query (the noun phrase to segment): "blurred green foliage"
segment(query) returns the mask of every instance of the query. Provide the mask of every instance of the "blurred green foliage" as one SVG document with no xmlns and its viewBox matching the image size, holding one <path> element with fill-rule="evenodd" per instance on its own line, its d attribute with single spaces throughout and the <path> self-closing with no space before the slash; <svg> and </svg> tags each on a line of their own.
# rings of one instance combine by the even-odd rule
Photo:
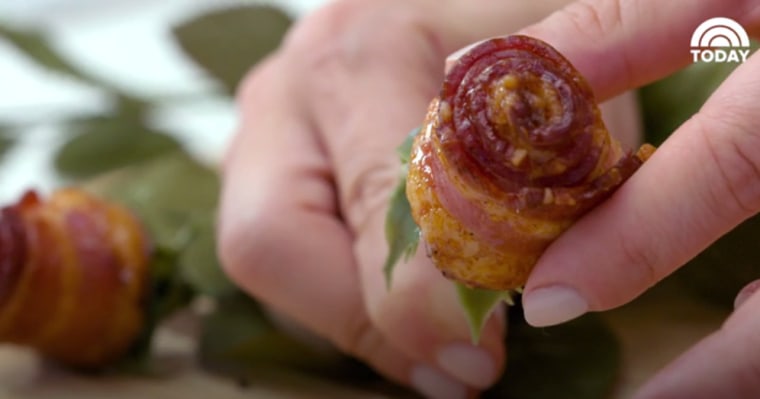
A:
<svg viewBox="0 0 760 399">
<path fill-rule="evenodd" d="M 291 368 L 365 384 L 378 384 L 379 377 L 350 358 L 318 350 L 283 333 L 252 299 L 242 294 L 225 276 L 217 258 L 215 219 L 220 183 L 217 172 L 190 157 L 175 138 L 151 124 L 148 117 L 159 105 L 155 99 L 142 98 L 84 70 L 58 52 L 47 40 L 47 33 L 0 25 L 0 37 L 17 48 L 20 52 L 52 72 L 97 87 L 111 97 L 113 107 L 105 113 L 61 121 L 70 139 L 56 154 L 55 166 L 63 176 L 85 184 L 98 193 L 128 205 L 140 215 L 155 244 L 150 307 L 146 310 L 150 326 L 135 344 L 136 364 L 140 364 L 148 352 L 152 328 L 173 311 L 188 304 L 197 294 L 215 299 L 217 307 L 203 319 L 199 353 L 200 361 L 209 368 L 243 376 L 263 367 Z M 525 324 L 519 307 L 511 307 L 509 318 L 509 360 L 504 377 L 484 396 L 488 398 L 603 398 L 610 392 L 620 367 L 620 349 L 612 332 L 593 314 L 559 327 L 536 329 Z M 275 7 L 250 5 L 226 8 L 194 17 L 172 29 L 179 46 L 231 95 L 249 69 L 277 48 L 292 22 L 288 15 Z M 676 275 L 695 292 L 708 299 L 728 306 L 739 287 L 760 275 L 760 246 L 754 245 L 760 232 L 760 219 L 753 218 L 717 242 Z M 640 90 L 648 142 L 658 144 L 695 112 L 734 65 L 699 63 Z M 416 227 L 398 215 L 408 212 L 408 202 L 399 214 L 390 214 L 385 230 L 391 240 L 391 255 L 386 266 L 387 276 L 418 236 Z M 0 158 L 13 142 L 12 137 L 0 126 Z M 396 202 L 405 201 L 402 185 L 393 197 Z M 401 151 L 402 159 L 408 159 L 408 141 Z"/>
<path fill-rule="evenodd" d="M 504 291 L 499 291 L 476 288 L 471 288 L 463 284 L 456 282 L 455 285 L 459 303 L 463 309 L 468 323 L 472 343 L 476 345 L 479 343 L 481 332 L 493 310 L 503 302 L 509 305 L 514 305 L 512 297 L 515 292 L 510 290 Z"/>
<path fill-rule="evenodd" d="M 180 25 L 174 29 L 175 36 L 184 51 L 208 72 L 222 83 L 229 93 L 234 93 L 241 80 L 250 68 L 278 47 L 282 38 L 292 23 L 291 18 L 277 7 L 255 7 L 232 8 L 212 12 Z"/>
<path fill-rule="evenodd" d="M 218 173 L 200 163 L 181 151 L 175 151 L 151 162 L 133 166 L 93 183 L 94 190 L 104 196 L 118 201 L 134 209 L 140 216 L 157 246 L 176 252 L 181 278 L 198 293 L 215 297 L 228 295 L 237 291 L 222 271 L 216 254 L 215 229 L 215 216 L 220 184 Z"/>
<path fill-rule="evenodd" d="M 673 278 L 679 281 L 692 293 L 703 299 L 730 309 L 737 293 L 744 285 L 760 277 L 760 225 L 760 216 L 754 216 L 721 238 L 675 273 Z M 739 64 L 733 63 L 695 63 L 672 75 L 640 89 L 640 101 L 643 112 L 646 141 L 658 145 L 665 141 L 673 131 L 697 112 L 713 92 Z M 758 49 L 758 42 L 752 42 L 753 49 Z M 690 234 L 687 230 L 682 234 Z"/>
<path fill-rule="evenodd" d="M 695 63 L 684 69 L 677 72 L 666 78 L 644 87 L 639 92 L 644 121 L 647 142 L 658 146 L 677 128 L 684 122 L 696 113 L 709 96 L 735 68 L 735 64 L 721 64 Z"/>
<path fill-rule="evenodd" d="M 61 120 L 63 133 L 70 137 L 55 154 L 54 165 L 59 173 L 74 183 L 83 184 L 93 192 L 124 204 L 134 210 L 140 217 L 153 241 L 150 296 L 146 310 L 148 325 L 135 343 L 133 352 L 117 366 L 121 371 L 152 372 L 148 356 L 154 327 L 175 310 L 187 306 L 195 296 L 207 296 L 225 302 L 223 314 L 208 316 L 213 320 L 227 321 L 238 316 L 232 323 L 258 323 L 264 316 L 255 312 L 248 314 L 235 311 L 249 302 L 229 280 L 221 269 L 216 250 L 216 213 L 220 184 L 217 171 L 201 164 L 186 153 L 178 140 L 150 123 L 149 116 L 169 98 L 182 101 L 183 97 L 170 95 L 160 99 L 139 97 L 81 68 L 50 45 L 47 32 L 0 25 L 0 36 L 28 58 L 51 72 L 97 88 L 110 97 L 113 106 L 104 113 Z M 177 40 L 185 52 L 231 93 L 247 70 L 278 46 L 291 21 L 284 12 L 268 6 L 244 5 L 204 14 L 192 18 L 174 29 Z M 213 348 L 227 343 L 228 336 L 213 333 L 214 324 L 205 323 L 211 332 L 204 333 L 204 347 Z M 0 156 L 13 143 L 4 129 L 0 129 Z M 259 335 L 256 330 L 230 331 L 230 333 Z M 214 343 L 215 336 L 226 341 Z M 260 349 L 271 351 L 268 346 Z"/>
<path fill-rule="evenodd" d="M 13 146 L 14 142 L 13 138 L 9 135 L 9 129 L 2 126 L 0 126 L 0 160 L 1 162 L 7 151 Z"/>
<path fill-rule="evenodd" d="M 416 252 L 420 236 L 420 230 L 411 216 L 410 205 L 406 195 L 406 172 L 413 141 L 420 129 L 416 128 L 409 133 L 404 141 L 397 149 L 402 165 L 400 172 L 399 181 L 390 199 L 390 204 L 385 223 L 385 237 L 389 247 L 383 270 L 387 288 L 391 288 L 393 270 L 399 261 L 408 259 Z"/>
<path fill-rule="evenodd" d="M 621 370 L 621 349 L 615 335 L 597 314 L 588 314 L 580 318 L 561 325 L 547 328 L 533 328 L 526 323 L 520 307 L 510 307 L 508 318 L 508 336 L 506 343 L 508 350 L 508 360 L 503 378 L 483 395 L 483 399 L 551 399 L 562 398 L 585 399 L 609 399 Z"/>
<path fill-rule="evenodd" d="M 667 77 L 639 89 L 639 96 L 644 122 L 646 141 L 655 145 L 659 145 L 678 127 L 698 111 L 712 93 L 739 64 L 735 63 L 709 63 L 700 62 L 691 64 Z M 760 43 L 752 41 L 752 51 L 757 49 Z"/>
<path fill-rule="evenodd" d="M 201 352 L 201 360 L 210 366 L 243 372 L 249 368 L 268 367 L 294 368 L 304 371 L 310 371 L 327 375 L 341 371 L 341 366 L 346 366 L 346 358 L 331 350 L 321 350 L 314 346 L 310 346 L 281 333 L 277 327 L 272 323 L 258 304 L 249 297 L 242 295 L 238 297 L 229 297 L 218 302 L 218 310 L 203 319 L 204 328 L 200 340 Z"/>
<path fill-rule="evenodd" d="M 10 44 L 23 54 L 41 66 L 55 72 L 82 82 L 88 83 L 98 87 L 106 87 L 112 91 L 111 85 L 87 73 L 76 66 L 64 57 L 50 45 L 48 34 L 45 32 L 18 28 L 7 25 L 0 24 L 0 38 L 4 39 Z"/>
<path fill-rule="evenodd" d="M 693 294 L 699 298 L 728 309 L 733 309 L 734 301 L 737 294 L 744 286 L 760 277 L 760 221 L 760 216 L 753 216 L 722 237 L 676 272 L 673 277 L 680 282 Z"/>
<path fill-rule="evenodd" d="M 61 174 L 70 178 L 83 179 L 94 177 L 102 173 L 149 160 L 179 149 L 182 145 L 169 134 L 155 129 L 147 125 L 144 120 L 146 109 L 134 114 L 123 112 L 119 107 L 114 113 L 89 117 L 71 121 L 66 128 L 73 136 L 55 154 L 54 165 Z"/>
</svg>

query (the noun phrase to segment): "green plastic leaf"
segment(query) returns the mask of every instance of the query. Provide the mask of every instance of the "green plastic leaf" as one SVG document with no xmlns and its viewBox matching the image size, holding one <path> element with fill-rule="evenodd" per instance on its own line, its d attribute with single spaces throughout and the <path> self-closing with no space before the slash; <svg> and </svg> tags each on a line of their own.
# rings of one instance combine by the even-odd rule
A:
<svg viewBox="0 0 760 399">
<path fill-rule="evenodd" d="M 279 9 L 269 6 L 251 5 L 215 11 L 184 23 L 174 29 L 174 34 L 183 50 L 209 73 L 220 81 L 232 94 L 241 80 L 250 68 L 278 47 L 282 38 L 292 23 L 291 18 Z"/>
<path fill-rule="evenodd" d="M 510 305 L 514 304 L 513 297 L 514 291 L 498 291 L 474 288 L 470 288 L 460 283 L 454 283 L 460 304 L 465 312 L 470 331 L 473 344 L 478 344 L 482 329 L 491 313 L 495 310 L 500 303 L 504 302 Z"/>
<path fill-rule="evenodd" d="M 119 108 L 117 112 L 109 115 L 78 120 L 69 125 L 69 130 L 76 135 L 59 149 L 55 157 L 55 166 L 60 173 L 72 178 L 86 178 L 135 163 L 144 162 L 180 148 L 180 143 L 172 137 L 145 124 L 142 117 L 142 109 L 126 106 Z"/>
<path fill-rule="evenodd" d="M 390 199 L 390 203 L 385 223 L 385 237 L 390 249 L 383 268 L 387 288 L 391 287 L 393 270 L 402 257 L 406 260 L 416 253 L 420 238 L 420 231 L 412 216 L 410 205 L 406 195 L 406 182 L 407 166 L 414 138 L 421 130 L 417 128 L 411 131 L 397 150 L 402 163 L 402 175 Z"/>
<path fill-rule="evenodd" d="M 621 347 L 615 335 L 598 315 L 590 314 L 558 326 L 546 328 L 534 328 L 525 323 L 522 311 L 517 305 L 509 308 L 506 346 L 508 351 L 506 369 L 500 381 L 481 396 L 485 399 L 551 399 L 562 398 L 585 399 L 607 399 L 611 397 L 615 383 L 621 372 Z"/>
</svg>

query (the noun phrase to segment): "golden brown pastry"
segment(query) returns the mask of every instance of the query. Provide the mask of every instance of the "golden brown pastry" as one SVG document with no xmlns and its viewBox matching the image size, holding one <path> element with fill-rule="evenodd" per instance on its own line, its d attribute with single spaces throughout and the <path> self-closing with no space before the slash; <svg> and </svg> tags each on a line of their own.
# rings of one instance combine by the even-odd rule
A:
<svg viewBox="0 0 760 399">
<path fill-rule="evenodd" d="M 143 327 L 149 256 L 149 243 L 140 223 L 126 208 L 99 199 L 81 190 L 71 188 L 57 191 L 45 200 L 30 190 L 15 204 L 2 209 L 0 215 L 0 341 L 33 347 L 49 358 L 73 366 L 89 368 L 104 365 L 120 357 L 128 350 Z"/>
<path fill-rule="evenodd" d="M 547 246 L 581 216 L 607 197 L 629 177 L 652 154 L 653 147 L 645 144 L 636 154 L 625 153 L 607 131 L 589 85 L 567 59 L 546 43 L 530 37 L 517 35 L 483 42 L 464 55 L 448 73 L 438 96 L 432 101 L 420 132 L 415 139 L 410 157 L 406 191 L 414 219 L 419 227 L 429 256 L 445 275 L 472 288 L 509 290 L 523 286 L 531 270 Z"/>
</svg>

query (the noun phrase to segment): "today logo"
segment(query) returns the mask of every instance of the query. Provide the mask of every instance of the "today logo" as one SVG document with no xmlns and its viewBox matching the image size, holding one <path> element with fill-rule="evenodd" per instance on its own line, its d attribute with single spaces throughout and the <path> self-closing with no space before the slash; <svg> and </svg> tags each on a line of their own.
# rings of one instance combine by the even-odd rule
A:
<svg viewBox="0 0 760 399">
<path fill-rule="evenodd" d="M 705 21 L 696 28 L 691 38 L 691 53 L 693 57 L 693 62 L 745 62 L 750 51 L 750 41 L 747 33 L 741 25 L 732 19 L 723 17 L 716 17 Z"/>
</svg>

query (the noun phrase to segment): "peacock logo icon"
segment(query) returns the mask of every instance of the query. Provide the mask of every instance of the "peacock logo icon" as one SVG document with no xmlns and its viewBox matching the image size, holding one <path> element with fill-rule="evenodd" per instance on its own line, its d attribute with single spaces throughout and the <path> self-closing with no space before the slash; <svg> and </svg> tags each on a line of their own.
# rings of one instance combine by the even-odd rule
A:
<svg viewBox="0 0 760 399">
<path fill-rule="evenodd" d="M 697 27 L 691 38 L 691 53 L 693 57 L 693 62 L 745 62 L 750 51 L 750 43 L 748 35 L 744 28 L 737 22 L 732 19 L 724 17 L 717 17 L 706 20 Z"/>
</svg>

